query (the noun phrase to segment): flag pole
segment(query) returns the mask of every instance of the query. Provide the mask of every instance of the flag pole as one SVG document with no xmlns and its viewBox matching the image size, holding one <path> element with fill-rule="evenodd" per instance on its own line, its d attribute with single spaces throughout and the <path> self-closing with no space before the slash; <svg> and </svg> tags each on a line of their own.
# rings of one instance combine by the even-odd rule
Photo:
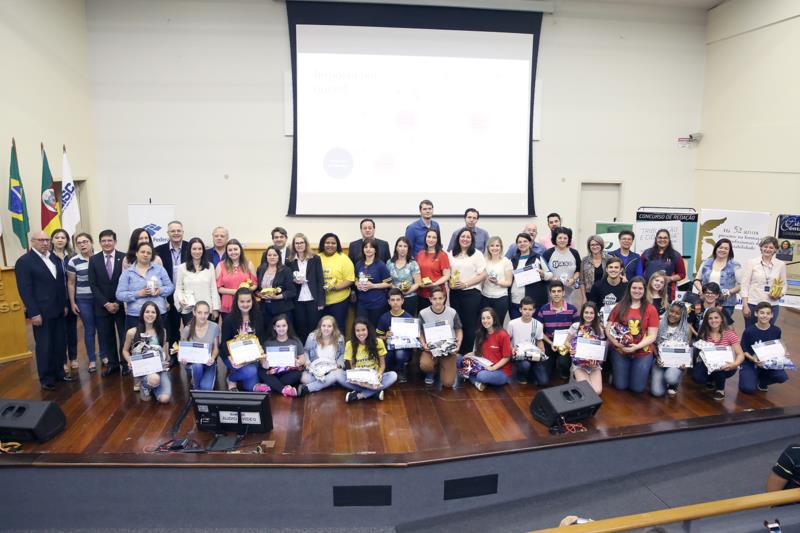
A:
<svg viewBox="0 0 800 533">
<path fill-rule="evenodd" d="M 2 248 L 2 254 L 4 266 L 8 266 L 6 251 L 4 243 L 4 236 L 0 234 L 0 248 Z"/>
</svg>

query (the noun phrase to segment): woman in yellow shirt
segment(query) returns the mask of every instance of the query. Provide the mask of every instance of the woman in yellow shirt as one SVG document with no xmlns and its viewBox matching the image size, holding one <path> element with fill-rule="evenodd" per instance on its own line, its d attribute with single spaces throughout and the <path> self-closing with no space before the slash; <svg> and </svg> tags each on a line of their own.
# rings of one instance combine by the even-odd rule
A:
<svg viewBox="0 0 800 533">
<path fill-rule="evenodd" d="M 355 280 L 354 265 L 347 255 L 343 253 L 340 241 L 337 235 L 333 233 L 326 233 L 321 238 L 319 247 L 323 273 L 325 294 L 325 305 L 322 315 L 331 315 L 335 318 L 340 331 L 344 331 L 346 326 L 346 318 L 349 305 L 350 288 Z"/>
<path fill-rule="evenodd" d="M 398 376 L 394 371 L 385 372 L 385 356 L 387 352 L 383 341 L 377 338 L 374 328 L 363 316 L 355 319 L 353 329 L 352 340 L 346 342 L 344 356 L 346 369 L 363 368 L 371 369 L 376 372 L 378 385 L 372 387 L 348 382 L 346 377 L 341 384 L 346 388 L 350 389 L 345 398 L 347 403 L 369 398 L 377 395 L 379 400 L 384 400 L 384 390 L 396 382 Z"/>
</svg>

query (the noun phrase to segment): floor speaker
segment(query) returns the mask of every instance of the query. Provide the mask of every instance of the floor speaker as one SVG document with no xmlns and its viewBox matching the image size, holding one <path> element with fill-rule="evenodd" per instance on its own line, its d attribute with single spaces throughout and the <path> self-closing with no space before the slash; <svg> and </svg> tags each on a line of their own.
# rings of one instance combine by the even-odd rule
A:
<svg viewBox="0 0 800 533">
<path fill-rule="evenodd" d="M 587 381 L 580 381 L 541 390 L 534 396 L 530 406 L 532 417 L 548 427 L 557 426 L 562 417 L 569 423 L 580 421 L 595 415 L 601 405 L 602 401 Z"/>
<path fill-rule="evenodd" d="M 7 441 L 31 441 L 36 440 L 42 442 L 49 440 L 62 431 L 66 425 L 66 419 L 64 413 L 56 403 L 51 401 L 36 401 L 0 399 L 0 440 Z"/>
</svg>

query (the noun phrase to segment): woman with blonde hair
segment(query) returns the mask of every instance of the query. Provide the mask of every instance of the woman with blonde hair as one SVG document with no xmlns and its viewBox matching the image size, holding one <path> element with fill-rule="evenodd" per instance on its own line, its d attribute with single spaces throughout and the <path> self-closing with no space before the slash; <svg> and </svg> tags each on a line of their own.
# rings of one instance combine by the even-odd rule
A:
<svg viewBox="0 0 800 533">
<path fill-rule="evenodd" d="M 580 267 L 580 289 L 585 302 L 593 285 L 600 282 L 605 274 L 605 268 L 609 257 L 605 250 L 605 244 L 603 238 L 597 235 L 592 235 L 587 240 L 587 248 L 588 254 L 582 259 Z"/>
<path fill-rule="evenodd" d="M 345 378 L 344 367 L 344 360 L 345 340 L 338 328 L 335 318 L 330 315 L 325 315 L 320 320 L 316 329 L 309 334 L 305 343 L 305 349 L 308 361 L 307 368 L 302 377 L 302 384 L 298 387 L 298 391 L 301 396 L 306 392 L 316 392 L 335 384 L 343 382 Z"/>
<path fill-rule="evenodd" d="M 669 296 L 669 285 L 666 272 L 662 271 L 657 271 L 651 275 L 647 283 L 646 294 L 646 300 L 655 307 L 660 318 L 666 311 L 667 306 L 671 303 Z"/>
<path fill-rule="evenodd" d="M 322 264 L 319 256 L 313 253 L 307 237 L 302 233 L 296 233 L 293 237 L 287 253 L 286 264 L 292 274 L 292 278 L 297 290 L 293 320 L 295 329 L 300 339 L 305 339 L 319 321 L 320 313 L 325 305 L 325 294 Z"/>
</svg>

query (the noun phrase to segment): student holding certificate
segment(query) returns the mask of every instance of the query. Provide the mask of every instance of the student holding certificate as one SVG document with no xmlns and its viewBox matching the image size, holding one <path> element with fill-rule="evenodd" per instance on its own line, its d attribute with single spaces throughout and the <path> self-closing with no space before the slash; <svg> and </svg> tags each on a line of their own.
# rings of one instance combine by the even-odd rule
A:
<svg viewBox="0 0 800 533">
<path fill-rule="evenodd" d="M 659 323 L 658 313 L 653 305 L 647 302 L 645 295 L 645 280 L 639 276 L 630 281 L 626 292 L 621 302 L 614 307 L 609 318 L 606 333 L 613 347 L 610 353 L 613 370 L 613 383 L 615 388 L 640 393 L 646 388 L 653 361 L 653 350 L 652 345 L 656 339 Z M 619 329 L 615 324 L 628 331 L 621 339 L 617 338 Z"/>
<path fill-rule="evenodd" d="M 544 355 L 545 349 L 543 341 L 544 335 L 544 326 L 537 320 L 533 318 L 535 308 L 533 299 L 525 296 L 520 303 L 519 310 L 521 316 L 510 321 L 506 326 L 506 331 L 510 337 L 514 356 L 527 345 L 535 345 Z M 518 383 L 525 385 L 531 380 L 540 387 L 548 386 L 550 378 L 547 365 L 542 361 L 532 361 L 525 359 L 518 359 L 513 363 L 516 367 Z"/>
<path fill-rule="evenodd" d="M 159 403 L 169 403 L 172 395 L 172 388 L 168 369 L 169 358 L 167 344 L 166 332 L 161 320 L 161 314 L 157 305 L 153 302 L 147 301 L 142 305 L 137 326 L 128 330 L 122 352 L 135 377 L 138 373 L 136 367 L 138 361 L 134 362 L 132 358 L 149 353 L 155 353 L 161 364 L 156 366 L 160 366 L 161 370 L 154 368 L 152 372 L 142 376 L 139 382 L 141 399 L 147 401 L 154 396 Z"/>
<path fill-rule="evenodd" d="M 484 391 L 487 384 L 494 386 L 502 386 L 507 384 L 511 381 L 512 367 L 509 363 L 512 355 L 511 341 L 509 335 L 503 328 L 495 311 L 491 308 L 485 308 L 481 311 L 480 320 L 480 326 L 476 332 L 475 337 L 474 352 L 467 354 L 465 358 L 473 355 L 488 360 L 491 364 L 475 374 L 471 374 L 468 380 L 480 391 Z M 460 363 L 464 358 L 459 358 Z"/>
<path fill-rule="evenodd" d="M 420 318 L 422 329 L 420 340 L 423 350 L 420 355 L 420 368 L 425 375 L 425 384 L 429 386 L 434 385 L 437 369 L 438 371 L 441 385 L 455 388 L 457 384 L 457 363 L 455 354 L 463 342 L 463 331 L 460 318 L 453 308 L 446 305 L 446 297 L 444 288 L 440 286 L 431 288 L 430 301 L 430 306 L 423 309 L 420 313 Z M 454 349 L 449 353 L 434 357 L 433 352 L 434 346 L 442 342 L 454 342 Z M 436 331 L 437 335 L 444 330 L 445 335 L 435 338 L 427 338 L 425 331 L 426 326 L 430 327 L 430 333 Z"/>
<path fill-rule="evenodd" d="M 278 315 L 273 318 L 272 325 L 268 340 L 264 344 L 265 356 L 258 369 L 260 385 L 257 390 L 263 392 L 272 391 L 279 392 L 286 397 L 296 397 L 308 390 L 304 387 L 299 390 L 294 387 L 300 385 L 306 360 L 303 343 L 296 336 L 286 315 Z"/>
<path fill-rule="evenodd" d="M 297 387 L 298 396 L 302 396 L 308 392 L 317 392 L 338 383 L 342 383 L 345 379 L 344 369 L 344 353 L 345 345 L 344 338 L 339 331 L 335 318 L 329 315 L 325 315 L 320 320 L 317 328 L 308 335 L 305 345 L 305 351 L 308 361 L 307 370 L 303 373 L 302 384 Z"/>
<path fill-rule="evenodd" d="M 567 341 L 572 359 L 571 371 L 575 381 L 587 381 L 598 395 L 602 393 L 602 360 L 580 358 L 578 351 L 579 339 L 587 339 L 595 341 L 605 341 L 605 335 L 597 306 L 592 302 L 585 302 L 580 311 L 581 320 L 571 325 L 568 334 Z"/>
<path fill-rule="evenodd" d="M 345 402 L 349 403 L 377 396 L 379 400 L 384 400 L 384 390 L 391 386 L 397 379 L 397 374 L 392 371 L 385 372 L 385 361 L 386 349 L 382 340 L 376 337 L 375 331 L 366 319 L 360 317 L 355 319 L 351 341 L 347 341 L 345 348 L 345 366 L 347 370 L 360 368 L 369 369 L 375 372 L 379 386 L 372 388 L 343 381 L 341 385 L 352 390 L 345 395 Z"/>
<path fill-rule="evenodd" d="M 707 342 L 717 346 L 730 348 L 732 361 L 726 364 L 718 370 L 709 373 L 708 369 L 702 359 L 698 358 L 692 370 L 692 378 L 696 383 L 705 384 L 707 389 L 714 391 L 713 398 L 719 402 L 725 399 L 725 381 L 736 373 L 737 368 L 741 365 L 745 358 L 741 348 L 739 336 L 730 328 L 725 321 L 723 312 L 721 308 L 717 308 L 707 311 L 698 333 L 698 340 Z"/>
<path fill-rule="evenodd" d="M 211 313 L 210 305 L 204 301 L 198 301 L 193 307 L 193 319 L 183 329 L 181 333 L 181 341 L 203 345 L 203 347 L 197 346 L 192 346 L 193 349 L 208 350 L 206 362 L 189 362 L 192 376 L 192 388 L 200 390 L 213 390 L 217 372 L 216 360 L 218 353 L 218 344 L 220 332 L 219 326 L 214 322 L 209 320 Z M 183 356 L 184 346 L 180 346 L 178 356 L 181 364 L 187 364 L 187 360 Z"/>
<path fill-rule="evenodd" d="M 265 338 L 263 323 L 258 308 L 254 304 L 254 297 L 251 290 L 243 287 L 238 289 L 233 297 L 232 307 L 229 314 L 224 317 L 222 325 L 219 355 L 228 370 L 227 387 L 229 391 L 237 391 L 240 383 L 244 391 L 254 391 L 258 381 L 258 374 L 255 362 L 243 363 L 236 363 L 232 358 L 228 348 L 228 341 L 234 340 L 241 335 L 255 335 L 260 345 Z"/>
<path fill-rule="evenodd" d="M 788 378 L 785 369 L 770 369 L 764 368 L 765 364 L 758 356 L 759 347 L 758 343 L 764 343 L 781 340 L 781 329 L 771 324 L 773 315 L 772 306 L 769 302 L 761 301 L 755 308 L 756 323 L 744 329 L 741 341 L 741 345 L 745 358 L 740 370 L 739 381 L 739 390 L 748 394 L 754 393 L 756 389 L 760 391 L 766 392 L 770 384 L 784 383 Z"/>
<path fill-rule="evenodd" d="M 679 385 L 682 380 L 685 366 L 666 366 L 664 350 L 669 350 L 670 346 L 689 349 L 692 335 L 692 330 L 689 323 L 686 307 L 683 302 L 673 302 L 665 315 L 661 318 L 656 339 L 656 360 L 651 373 L 651 395 L 660 397 L 667 393 L 671 398 L 677 395 Z"/>
<path fill-rule="evenodd" d="M 539 275 L 540 281 L 532 283 L 524 284 L 519 276 L 514 276 L 509 292 L 510 301 L 509 310 L 510 319 L 520 318 L 519 306 L 522 299 L 527 296 L 533 299 L 535 306 L 543 306 L 548 300 L 548 281 L 552 279 L 553 275 L 543 258 L 536 253 L 532 248 L 533 239 L 528 233 L 519 233 L 516 238 L 516 250 L 511 259 L 512 271 L 528 267 L 537 271 Z"/>
<path fill-rule="evenodd" d="M 483 253 L 476 251 L 473 232 L 467 228 L 462 228 L 458 233 L 458 238 L 450 259 L 451 272 L 450 287 L 450 304 L 460 317 L 464 330 L 464 341 L 461 347 L 462 353 L 471 350 L 474 343 L 474 338 L 481 308 L 481 285 L 486 278 L 485 259 Z"/>
<path fill-rule="evenodd" d="M 393 287 L 389 292 L 388 301 L 390 309 L 379 318 L 376 331 L 378 337 L 386 342 L 388 347 L 386 367 L 397 372 L 399 383 L 407 383 L 407 366 L 411 358 L 413 348 L 399 348 L 391 347 L 392 338 L 401 332 L 395 333 L 392 328 L 393 319 L 406 319 L 414 329 L 413 335 L 403 335 L 407 338 L 418 339 L 419 325 L 408 312 L 404 311 L 403 307 L 404 299 L 402 291 Z"/>
</svg>

